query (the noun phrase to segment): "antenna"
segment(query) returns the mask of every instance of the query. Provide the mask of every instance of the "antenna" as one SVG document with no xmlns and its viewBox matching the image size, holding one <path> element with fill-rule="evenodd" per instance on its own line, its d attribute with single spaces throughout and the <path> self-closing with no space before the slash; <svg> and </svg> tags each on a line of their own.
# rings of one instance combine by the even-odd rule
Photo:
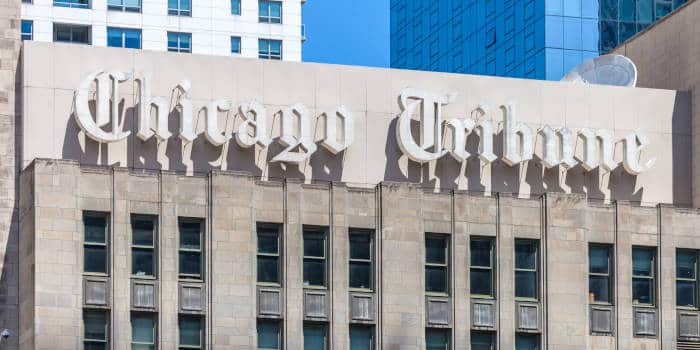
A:
<svg viewBox="0 0 700 350">
<path fill-rule="evenodd" d="M 628 58 L 622 55 L 603 55 L 584 62 L 575 67 L 564 76 L 561 80 L 563 82 L 618 86 L 629 87 L 635 87 L 637 80 L 637 69 L 634 63 Z"/>
</svg>

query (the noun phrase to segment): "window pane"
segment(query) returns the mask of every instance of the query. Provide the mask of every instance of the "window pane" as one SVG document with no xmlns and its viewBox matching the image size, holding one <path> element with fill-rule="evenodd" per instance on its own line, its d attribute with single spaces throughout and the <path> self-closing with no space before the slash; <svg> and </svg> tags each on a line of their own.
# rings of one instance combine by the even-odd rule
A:
<svg viewBox="0 0 700 350">
<path fill-rule="evenodd" d="M 154 315 L 146 314 L 132 314 L 131 320 L 132 330 L 132 342 L 149 343 L 155 343 L 155 326 Z"/>
<path fill-rule="evenodd" d="M 492 286 L 493 280 L 491 270 L 476 269 L 472 269 L 470 276 L 470 293 L 477 295 L 492 295 Z"/>
<path fill-rule="evenodd" d="M 241 5 L 240 0 L 231 0 L 231 10 L 232 14 L 239 14 L 241 13 L 241 9 L 240 7 Z"/>
<path fill-rule="evenodd" d="M 277 234 L 258 234 L 258 253 L 277 254 L 279 251 L 279 242 Z"/>
<path fill-rule="evenodd" d="M 281 4 L 280 2 L 271 2 L 270 5 L 270 16 L 273 17 L 280 18 L 282 9 Z"/>
<path fill-rule="evenodd" d="M 124 5 L 129 7 L 136 8 L 140 8 L 140 0 L 124 0 Z"/>
<path fill-rule="evenodd" d="M 349 271 L 350 288 L 356 288 L 371 289 L 372 287 L 371 279 L 372 273 L 371 263 L 365 262 L 350 262 Z"/>
<path fill-rule="evenodd" d="M 201 337 L 202 333 L 201 326 L 201 320 L 197 317 L 190 317 L 184 316 L 179 318 L 179 341 L 180 345 L 193 346 L 201 346 Z"/>
<path fill-rule="evenodd" d="M 536 242 L 530 241 L 516 241 L 515 244 L 516 255 L 515 258 L 515 267 L 519 269 L 537 269 L 537 246 Z"/>
<path fill-rule="evenodd" d="M 449 349 L 449 332 L 445 330 L 439 329 L 428 329 L 426 332 L 426 350 L 445 350 Z"/>
<path fill-rule="evenodd" d="M 304 234 L 304 256 L 321 257 L 325 257 L 325 240 L 323 235 L 317 234 Z"/>
<path fill-rule="evenodd" d="M 677 306 L 694 307 L 696 306 L 696 283 L 689 281 L 676 281 L 676 289 L 677 297 L 676 295 Z"/>
<path fill-rule="evenodd" d="M 369 234 L 351 234 L 349 240 L 350 238 L 350 259 L 356 259 L 371 260 L 371 239 Z"/>
<path fill-rule="evenodd" d="M 695 279 L 696 273 L 695 269 L 697 264 L 697 253 L 693 252 L 683 251 L 678 251 L 677 254 L 676 271 L 677 269 L 677 278 L 691 279 Z"/>
<path fill-rule="evenodd" d="M 201 276 L 201 253 L 195 252 L 179 252 L 179 268 L 180 274 L 184 274 L 191 275 Z"/>
<path fill-rule="evenodd" d="M 447 269 L 444 267 L 426 266 L 425 276 L 426 290 L 428 292 L 439 292 L 443 293 L 447 292 Z"/>
<path fill-rule="evenodd" d="M 440 237 L 426 237 L 425 241 L 426 247 L 426 263 L 446 264 L 447 260 L 447 239 Z"/>
<path fill-rule="evenodd" d="M 259 1 L 258 6 L 259 4 L 259 15 L 260 17 L 264 17 L 268 16 L 268 2 L 266 1 Z"/>
<path fill-rule="evenodd" d="M 516 337 L 516 343 L 515 350 L 535 350 L 539 349 L 539 337 L 536 335 L 529 335 L 518 334 Z"/>
<path fill-rule="evenodd" d="M 122 33 L 120 30 L 109 28 L 107 32 L 107 43 L 109 47 L 122 47 Z"/>
<path fill-rule="evenodd" d="M 141 32 L 136 30 L 129 30 L 125 31 L 125 47 L 127 48 L 140 49 L 141 47 Z"/>
<path fill-rule="evenodd" d="M 326 350 L 326 331 L 325 326 L 321 325 L 304 325 L 304 350 Z"/>
<path fill-rule="evenodd" d="M 600 246 L 591 246 L 589 250 L 589 273 L 600 273 L 607 274 L 609 271 L 609 254 L 610 250 L 606 247 Z"/>
<path fill-rule="evenodd" d="M 232 53 L 240 53 L 241 51 L 241 39 L 238 37 L 231 37 L 231 49 Z"/>
<path fill-rule="evenodd" d="M 104 243 L 106 242 L 106 217 L 85 217 L 84 220 L 85 238 L 85 242 Z M 68 38 L 70 35 L 68 33 Z"/>
<path fill-rule="evenodd" d="M 325 286 L 325 260 L 304 260 L 303 272 L 304 282 L 304 286 Z"/>
<path fill-rule="evenodd" d="M 258 349 L 280 349 L 280 326 L 279 322 L 273 321 L 258 321 L 257 325 L 258 343 Z"/>
<path fill-rule="evenodd" d="M 88 37 L 88 28 L 86 27 L 74 27 L 72 31 L 72 36 L 73 34 L 72 40 L 73 42 L 82 43 L 87 43 L 89 42 Z"/>
<path fill-rule="evenodd" d="M 634 303 L 647 304 L 653 304 L 653 300 L 654 290 L 653 292 L 654 285 L 651 279 L 641 278 L 634 278 L 633 281 L 633 299 Z"/>
<path fill-rule="evenodd" d="M 270 43 L 270 53 L 273 55 L 281 56 L 281 50 L 282 42 L 278 40 L 271 40 Z"/>
<path fill-rule="evenodd" d="M 470 241 L 470 256 L 471 266 L 475 266 L 490 267 L 492 262 L 491 254 L 492 250 L 492 240 L 487 240 L 476 239 Z"/>
<path fill-rule="evenodd" d="M 190 4 L 190 0 L 180 0 L 180 9 L 185 11 L 189 11 L 191 7 Z"/>
<path fill-rule="evenodd" d="M 132 219 L 132 244 L 135 245 L 154 246 L 154 241 L 153 237 L 154 235 L 154 220 Z M 120 37 L 121 40 L 121 34 Z"/>
<path fill-rule="evenodd" d="M 106 247 L 98 246 L 85 246 L 84 253 L 84 272 L 101 273 L 107 273 L 107 258 Z"/>
<path fill-rule="evenodd" d="M 188 249 L 200 249 L 201 245 L 201 234 L 200 230 L 201 226 L 199 222 L 181 222 L 179 226 L 180 226 L 180 247 Z M 174 44 L 171 39 L 171 34 L 174 34 L 169 32 L 168 37 L 168 43 L 169 47 L 172 44 L 177 47 L 177 35 L 174 36 Z"/>
<path fill-rule="evenodd" d="M 168 33 L 167 38 L 168 36 L 168 48 L 174 48 L 178 47 L 178 37 L 176 33 Z M 183 230 L 185 227 L 189 229 L 190 229 L 189 226 L 193 224 L 191 223 L 180 223 L 181 243 L 182 245 L 182 236 Z M 197 223 L 197 230 L 199 230 L 199 226 Z"/>
<path fill-rule="evenodd" d="M 537 298 L 537 288 L 536 273 L 529 271 L 516 271 L 515 276 L 515 296 L 523 298 Z"/>
<path fill-rule="evenodd" d="M 274 283 L 278 283 L 280 282 L 278 257 L 262 256 L 258 256 L 257 263 L 257 274 L 258 282 Z"/>
<path fill-rule="evenodd" d="M 633 275 L 638 276 L 653 276 L 653 262 L 654 252 L 649 249 L 633 249 Z"/>
<path fill-rule="evenodd" d="M 102 311 L 84 311 L 83 315 L 84 329 L 84 339 L 89 340 L 101 340 L 105 341 L 108 339 L 107 326 L 107 313 Z"/>
<path fill-rule="evenodd" d="M 351 326 L 349 335 L 350 339 L 350 350 L 372 350 L 373 346 L 373 329 L 370 327 L 355 326 Z"/>
<path fill-rule="evenodd" d="M 106 350 L 107 348 L 107 344 L 102 342 L 85 342 L 84 346 L 84 350 Z"/>
<path fill-rule="evenodd" d="M 132 344 L 131 346 L 131 350 L 155 350 L 155 345 L 141 344 Z"/>
<path fill-rule="evenodd" d="M 471 332 L 471 350 L 495 350 L 494 341 L 494 337 L 492 333 L 482 332 Z"/>
<path fill-rule="evenodd" d="M 191 49 L 191 35 L 182 33 L 181 35 L 180 33 L 180 49 L 183 50 L 187 51 Z"/>
<path fill-rule="evenodd" d="M 168 8 L 171 9 L 178 9 L 178 0 L 168 0 Z"/>
<path fill-rule="evenodd" d="M 610 302 L 610 297 L 609 293 L 610 289 L 610 281 L 609 277 L 603 276 L 589 276 L 589 292 L 592 296 L 594 302 Z"/>
<path fill-rule="evenodd" d="M 132 249 L 132 274 L 138 276 L 154 276 L 155 263 L 155 259 L 153 250 L 147 249 Z"/>
</svg>

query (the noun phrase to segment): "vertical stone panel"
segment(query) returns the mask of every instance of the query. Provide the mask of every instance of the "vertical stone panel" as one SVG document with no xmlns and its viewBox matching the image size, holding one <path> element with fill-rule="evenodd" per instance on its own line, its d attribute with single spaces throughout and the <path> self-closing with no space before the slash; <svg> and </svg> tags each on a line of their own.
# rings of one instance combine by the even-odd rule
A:
<svg viewBox="0 0 700 350">
<path fill-rule="evenodd" d="M 303 253 L 302 220 L 301 222 L 302 193 L 302 188 L 300 183 L 293 181 L 287 180 L 285 195 L 286 208 L 285 219 L 285 272 L 285 342 L 285 348 L 290 349 L 303 349 L 303 277 L 302 273 Z"/>
<path fill-rule="evenodd" d="M 131 237 L 129 200 L 130 176 L 127 168 L 115 168 L 113 170 L 113 187 L 114 205 L 111 215 L 111 246 L 112 262 L 111 269 L 112 295 L 112 311 L 111 315 L 112 343 L 115 349 L 126 349 L 130 347 L 131 332 L 130 325 L 130 276 L 131 256 L 129 238 Z"/>
<path fill-rule="evenodd" d="M 348 291 L 349 287 L 348 276 L 349 267 L 348 263 L 349 253 L 348 224 L 346 218 L 346 214 L 349 210 L 348 199 L 352 194 L 348 192 L 346 186 L 333 184 L 331 188 L 331 200 L 330 204 L 332 209 L 331 215 L 333 240 L 331 252 L 333 261 L 332 269 L 333 271 L 331 285 L 332 301 L 332 326 L 333 342 L 331 345 L 331 349 L 345 350 L 349 349 L 349 328 Z"/>
<path fill-rule="evenodd" d="M 34 265 L 35 253 L 36 209 L 34 203 L 35 179 L 34 162 L 22 172 L 20 179 L 19 216 L 20 229 L 19 252 L 19 293 L 22 297 L 20 299 L 19 335 L 18 339 L 19 347 L 27 349 L 34 349 L 35 321 L 34 315 L 35 293 L 35 269 Z"/>
<path fill-rule="evenodd" d="M 178 237 L 178 223 L 176 197 L 178 189 L 178 175 L 174 172 L 162 171 L 160 176 L 161 202 L 160 235 L 159 239 L 160 247 L 160 281 L 161 291 L 160 295 L 159 332 L 158 336 L 161 349 L 176 348 L 178 343 L 178 248 L 179 244 Z"/>
</svg>

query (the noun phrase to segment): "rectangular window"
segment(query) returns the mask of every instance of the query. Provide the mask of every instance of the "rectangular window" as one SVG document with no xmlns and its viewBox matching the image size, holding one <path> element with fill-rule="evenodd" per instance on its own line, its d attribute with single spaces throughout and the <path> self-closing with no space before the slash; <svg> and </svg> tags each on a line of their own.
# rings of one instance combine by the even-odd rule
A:
<svg viewBox="0 0 700 350">
<path fill-rule="evenodd" d="M 231 14 L 236 15 L 241 15 L 241 0 L 231 0 Z"/>
<path fill-rule="evenodd" d="M 89 0 L 54 0 L 53 5 L 57 7 L 62 7 L 79 8 L 86 9 L 90 8 L 90 4 Z"/>
<path fill-rule="evenodd" d="M 473 296 L 481 296 L 494 297 L 494 274 L 495 256 L 494 252 L 495 242 L 493 238 L 480 238 L 472 237 L 470 240 L 470 294 Z"/>
<path fill-rule="evenodd" d="M 374 331 L 373 327 L 369 326 L 355 325 L 351 325 L 349 330 L 350 346 L 350 350 L 374 350 Z"/>
<path fill-rule="evenodd" d="M 613 277 L 612 270 L 612 246 L 608 245 L 594 244 L 589 245 L 589 302 L 604 303 L 610 304 L 612 300 Z"/>
<path fill-rule="evenodd" d="M 107 311 L 101 310 L 83 310 L 83 341 L 85 349 L 109 349 L 109 315 Z"/>
<path fill-rule="evenodd" d="M 425 342 L 426 340 L 426 350 L 450 350 L 450 331 L 447 329 L 427 328 Z"/>
<path fill-rule="evenodd" d="M 141 12 L 141 0 L 108 0 L 108 10 L 124 11 L 129 12 Z"/>
<path fill-rule="evenodd" d="M 269 23 L 282 24 L 282 2 L 280 1 L 259 0 L 259 22 L 264 23 Z"/>
<path fill-rule="evenodd" d="M 191 16 L 191 0 L 168 0 L 168 15 L 181 16 Z"/>
<path fill-rule="evenodd" d="M 157 347 L 157 314 L 149 313 L 132 312 L 131 316 L 132 338 L 131 346 L 135 350 L 155 350 Z"/>
<path fill-rule="evenodd" d="M 204 324 L 202 316 L 194 315 L 180 315 L 178 320 L 179 334 L 179 343 L 180 349 L 204 349 Z"/>
<path fill-rule="evenodd" d="M 305 287 L 327 287 L 327 235 L 325 230 L 319 229 L 313 229 L 305 227 L 303 235 L 303 279 Z"/>
<path fill-rule="evenodd" d="M 240 54 L 241 52 L 241 37 L 236 36 L 232 36 L 230 39 L 231 45 L 231 53 L 236 54 Z"/>
<path fill-rule="evenodd" d="M 192 51 L 191 42 L 191 33 L 167 32 L 168 46 L 168 51 L 173 52 L 184 52 L 189 53 Z"/>
<path fill-rule="evenodd" d="M 157 239 L 156 228 L 157 226 L 155 217 L 136 215 L 131 215 L 132 240 L 131 244 L 132 266 L 132 275 L 139 277 L 156 277 L 157 267 L 157 260 L 156 245 Z"/>
<path fill-rule="evenodd" d="M 349 238 L 349 284 L 350 288 L 354 288 L 366 290 L 373 290 L 373 262 L 374 258 L 373 249 L 373 233 L 367 230 L 350 229 Z"/>
<path fill-rule="evenodd" d="M 535 334 L 516 334 L 516 339 L 515 350 L 539 350 L 540 344 L 539 335 Z"/>
<path fill-rule="evenodd" d="M 203 280 L 204 232 L 204 221 L 199 219 L 191 219 L 179 218 L 179 278 L 186 279 Z"/>
<path fill-rule="evenodd" d="M 697 276 L 698 264 L 698 251 L 679 249 L 676 252 L 676 302 L 679 307 L 697 308 L 698 280 Z"/>
<path fill-rule="evenodd" d="M 277 350 L 281 349 L 281 330 L 280 321 L 274 320 L 257 320 L 257 338 L 258 344 L 257 348 L 267 350 Z"/>
<path fill-rule="evenodd" d="M 263 59 L 282 60 L 282 40 L 263 39 L 259 39 L 259 58 Z"/>
<path fill-rule="evenodd" d="M 141 48 L 141 29 L 110 28 L 107 29 L 107 30 L 107 45 L 110 47 L 116 47 L 137 49 Z"/>
<path fill-rule="evenodd" d="M 21 40 L 33 40 L 33 21 L 27 20 L 22 20 L 21 23 Z"/>
<path fill-rule="evenodd" d="M 495 350 L 496 348 L 495 343 L 496 345 L 495 338 L 495 333 L 491 332 L 483 331 L 471 331 L 470 338 L 471 350 Z"/>
<path fill-rule="evenodd" d="M 538 270 L 539 258 L 538 254 L 539 242 L 536 240 L 515 240 L 515 298 L 538 299 Z"/>
<path fill-rule="evenodd" d="M 55 42 L 57 42 L 87 44 L 91 44 L 91 34 L 90 36 L 91 27 L 82 25 L 54 24 L 53 31 L 53 38 Z"/>
<path fill-rule="evenodd" d="M 632 252 L 633 265 L 632 274 L 633 304 L 638 305 L 646 305 L 651 306 L 655 305 L 655 288 L 656 252 L 655 248 L 647 247 L 633 247 Z"/>
<path fill-rule="evenodd" d="M 281 285 L 280 239 L 280 227 L 269 226 L 265 225 L 260 225 L 257 229 L 257 282 L 267 284 Z"/>
<path fill-rule="evenodd" d="M 328 341 L 327 328 L 325 324 L 305 323 L 303 328 L 304 346 L 304 350 L 328 350 Z"/>
<path fill-rule="evenodd" d="M 425 248 L 426 252 L 425 261 L 425 292 L 448 294 L 449 284 L 449 238 L 447 235 L 435 234 L 426 234 L 425 241 Z"/>
<path fill-rule="evenodd" d="M 107 220 L 108 215 L 103 213 L 97 213 L 87 212 L 83 214 L 84 232 L 84 272 L 88 273 L 101 274 L 105 275 L 109 274 L 109 232 Z"/>
</svg>

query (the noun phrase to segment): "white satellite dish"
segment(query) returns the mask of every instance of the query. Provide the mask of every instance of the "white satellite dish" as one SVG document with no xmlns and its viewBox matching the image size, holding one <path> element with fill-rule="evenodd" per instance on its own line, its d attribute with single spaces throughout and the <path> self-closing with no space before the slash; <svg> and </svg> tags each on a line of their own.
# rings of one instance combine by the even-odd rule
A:
<svg viewBox="0 0 700 350">
<path fill-rule="evenodd" d="M 603 55 L 584 62 L 580 64 L 567 73 L 561 80 L 562 81 L 577 83 L 586 83 L 600 85 L 606 85 L 630 87 L 635 87 L 637 79 L 637 69 L 634 63 L 627 57 L 620 55 Z"/>
</svg>

